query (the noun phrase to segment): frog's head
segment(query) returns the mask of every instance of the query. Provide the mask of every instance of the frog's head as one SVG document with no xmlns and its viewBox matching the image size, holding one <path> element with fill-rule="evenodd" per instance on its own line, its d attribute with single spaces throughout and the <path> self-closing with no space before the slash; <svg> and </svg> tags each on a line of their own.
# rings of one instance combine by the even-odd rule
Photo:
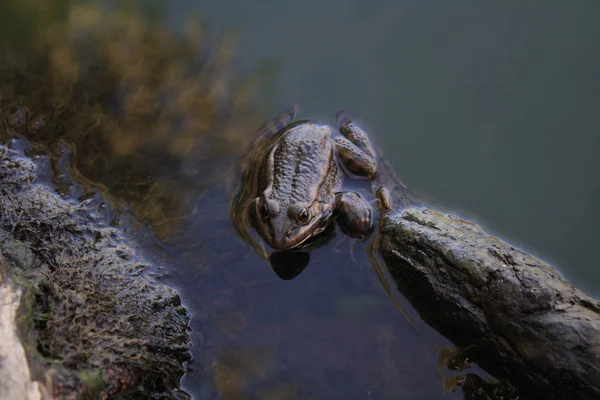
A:
<svg viewBox="0 0 600 400">
<path fill-rule="evenodd" d="M 285 205 L 274 199 L 270 198 L 264 193 L 253 201 L 256 228 L 261 237 L 273 248 L 277 250 L 290 250 L 298 247 L 325 230 L 331 221 L 333 210 L 333 206 L 315 201 L 311 204 L 296 203 L 289 205 Z"/>
</svg>

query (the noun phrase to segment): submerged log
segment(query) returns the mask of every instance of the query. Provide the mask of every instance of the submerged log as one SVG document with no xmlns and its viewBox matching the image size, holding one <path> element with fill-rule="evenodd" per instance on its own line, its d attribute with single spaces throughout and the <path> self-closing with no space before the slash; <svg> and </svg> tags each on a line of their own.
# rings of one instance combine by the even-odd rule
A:
<svg viewBox="0 0 600 400">
<path fill-rule="evenodd" d="M 469 358 L 498 378 L 507 380 L 528 398 L 593 400 L 600 398 L 600 303 L 581 292 L 563 278 L 559 272 L 549 265 L 497 238 L 487 235 L 479 226 L 452 216 L 422 208 L 415 207 L 385 215 L 381 220 L 377 247 L 399 289 L 421 315 L 422 319 L 466 352 Z"/>
</svg>

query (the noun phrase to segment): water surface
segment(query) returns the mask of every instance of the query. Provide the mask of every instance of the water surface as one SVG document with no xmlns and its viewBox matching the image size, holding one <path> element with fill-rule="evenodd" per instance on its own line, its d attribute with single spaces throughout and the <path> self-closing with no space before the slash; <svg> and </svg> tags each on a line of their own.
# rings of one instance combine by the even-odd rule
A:
<svg viewBox="0 0 600 400">
<path fill-rule="evenodd" d="M 600 116 L 596 111 L 600 105 L 600 52 L 600 3 L 589 0 L 571 3 L 556 0 L 523 2 L 516 0 L 488 2 L 402 1 L 383 0 L 375 5 L 360 0 L 245 3 L 233 0 L 199 3 L 187 0 L 177 0 L 170 5 L 175 22 L 186 12 L 197 11 L 217 30 L 237 29 L 240 38 L 239 63 L 246 67 L 270 60 L 276 74 L 266 98 L 273 100 L 273 112 L 283 104 L 297 102 L 310 117 L 327 117 L 338 107 L 349 107 L 371 128 L 402 179 L 414 189 L 468 215 L 494 233 L 559 267 L 575 284 L 595 296 L 600 296 L 600 270 L 596 268 L 594 254 L 600 235 L 595 227 L 599 224 L 600 172 Z"/>
<path fill-rule="evenodd" d="M 261 122 L 289 104 L 299 103 L 303 117 L 333 122 L 333 111 L 344 106 L 358 115 L 409 187 L 473 219 L 490 231 L 556 266 L 579 287 L 597 297 L 600 293 L 600 275 L 593 258 L 598 235 L 600 188 L 599 128 L 600 84 L 599 80 L 600 6 L 595 2 L 473 2 L 382 1 L 376 6 L 360 1 L 247 2 L 227 1 L 201 3 L 179 0 L 161 10 L 173 30 L 181 30 L 184 17 L 198 14 L 210 28 L 198 32 L 196 46 L 235 28 L 240 43 L 235 51 L 224 45 L 216 62 L 198 65 L 211 73 L 197 77 L 185 75 L 179 65 L 195 58 L 181 55 L 189 48 L 153 43 L 157 51 L 135 60 L 138 73 L 154 69 L 153 59 L 172 68 L 157 83 L 127 69 L 111 70 L 108 76 L 123 79 L 110 90 L 139 94 L 115 99 L 108 110 L 80 107 L 82 118 L 70 119 L 66 140 L 80 145 L 73 153 L 76 177 L 109 194 L 136 222 L 151 227 L 141 250 L 165 271 L 161 279 L 178 289 L 190 313 L 193 361 L 183 381 L 184 388 L 197 399 L 225 398 L 230 399 L 461 399 L 462 392 L 444 392 L 445 378 L 457 374 L 437 366 L 441 348 L 451 344 L 422 322 L 398 293 L 394 297 L 413 315 L 418 329 L 413 328 L 394 306 L 366 256 L 365 245 L 338 235 L 329 243 L 311 252 L 309 266 L 295 279 L 283 281 L 264 260 L 237 237 L 228 213 L 232 167 Z M 136 29 L 129 29 L 126 36 L 106 37 L 95 50 L 119 66 L 130 50 L 111 43 L 137 43 Z M 244 97 L 242 89 L 230 95 L 231 81 L 241 80 L 262 67 L 266 71 L 255 96 Z M 147 123 L 154 98 L 163 102 L 161 119 Z M 213 111 L 211 104 L 229 104 L 234 98 L 236 106 L 223 114 Z M 64 132 L 52 131 L 50 137 L 27 137 L 50 145 Z M 42 90 L 36 101 L 49 99 Z"/>
</svg>

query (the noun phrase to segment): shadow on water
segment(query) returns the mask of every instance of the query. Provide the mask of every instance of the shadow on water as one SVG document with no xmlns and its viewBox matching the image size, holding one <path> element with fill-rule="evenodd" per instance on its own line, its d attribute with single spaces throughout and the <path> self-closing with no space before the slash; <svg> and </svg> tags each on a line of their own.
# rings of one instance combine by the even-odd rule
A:
<svg viewBox="0 0 600 400">
<path fill-rule="evenodd" d="M 417 318 L 417 331 L 399 314 L 380 284 L 388 278 L 375 273 L 366 252 L 369 243 L 350 240 L 336 231 L 331 241 L 308 252 L 273 252 L 267 261 L 237 237 L 228 209 L 236 162 L 244 153 L 264 116 L 257 105 L 253 90 L 261 85 L 261 75 L 237 73 L 232 64 L 234 49 L 232 38 L 211 42 L 200 25 L 189 23 L 176 34 L 134 7 L 113 9 L 86 3 L 54 2 L 51 13 L 35 14 L 32 1 L 12 1 L 17 14 L 27 16 L 0 24 L 3 50 L 0 60 L 0 134 L 4 141 L 19 136 L 27 139 L 29 155 L 48 156 L 52 169 L 46 173 L 59 194 L 84 200 L 101 191 L 121 213 L 119 221 L 142 243 L 141 249 L 163 269 L 160 278 L 177 288 L 191 316 L 193 362 L 183 380 L 184 389 L 198 399 L 303 399 L 307 398 L 382 399 L 388 398 L 437 399 L 463 398 L 459 383 L 446 366 L 436 366 L 442 353 L 439 347 L 451 344 Z M 397 299 L 405 309 L 412 310 L 404 299 Z M 17 21 L 29 20 L 27 28 Z"/>
<path fill-rule="evenodd" d="M 308 252 L 300 251 L 295 252 L 289 251 L 285 252 L 281 251 L 277 251 L 270 254 L 269 261 L 275 273 L 283 280 L 290 280 L 297 277 L 307 266 L 310 260 L 310 256 Z"/>
</svg>

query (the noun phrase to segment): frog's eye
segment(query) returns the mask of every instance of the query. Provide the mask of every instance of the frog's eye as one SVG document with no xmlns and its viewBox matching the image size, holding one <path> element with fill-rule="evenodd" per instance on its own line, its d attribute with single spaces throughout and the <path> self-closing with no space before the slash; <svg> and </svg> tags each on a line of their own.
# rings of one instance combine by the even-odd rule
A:
<svg viewBox="0 0 600 400">
<path fill-rule="evenodd" d="M 307 224 L 310 218 L 310 213 L 308 209 L 304 207 L 299 210 L 296 216 L 296 221 L 301 225 Z"/>
<path fill-rule="evenodd" d="M 257 212 L 263 219 L 267 219 L 275 215 L 279 212 L 280 207 L 278 202 L 272 199 L 268 199 L 262 196 L 256 201 Z"/>
</svg>

